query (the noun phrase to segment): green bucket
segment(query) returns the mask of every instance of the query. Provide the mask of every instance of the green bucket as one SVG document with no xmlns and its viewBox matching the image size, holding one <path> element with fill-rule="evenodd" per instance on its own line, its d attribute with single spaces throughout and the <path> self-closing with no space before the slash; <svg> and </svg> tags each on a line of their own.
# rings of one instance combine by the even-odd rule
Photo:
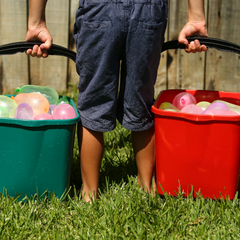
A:
<svg viewBox="0 0 240 240">
<path fill-rule="evenodd" d="M 60 198 L 69 187 L 72 160 L 72 156 L 75 136 L 76 123 L 81 119 L 72 98 L 67 98 L 76 111 L 77 117 L 72 119 L 62 120 L 24 120 L 9 118 L 0 118 L 0 193 L 7 192 L 7 195 L 15 197 L 21 194 L 20 199 L 26 196 L 29 198 L 37 193 L 41 196 L 46 191 L 53 193 Z M 15 53 L 21 51 L 26 51 L 30 46 L 20 47 L 27 43 L 17 43 L 0 46 L 0 54 L 4 54 Z M 74 61 L 74 53 L 67 49 L 60 47 L 56 48 L 62 50 L 58 53 L 54 54 L 54 49 L 56 46 L 55 44 L 49 53 L 53 55 L 62 55 L 67 56 L 66 53 L 72 54 Z"/>
<path fill-rule="evenodd" d="M 69 99 L 70 103 L 75 109 L 77 114 L 76 118 L 65 120 L 28 120 L 10 119 L 4 118 L 0 119 L 0 140 L 1 144 L 0 149 L 1 162 L 0 173 L 0 189 L 6 189 L 8 195 L 11 196 L 22 194 L 22 198 L 26 195 L 30 197 L 36 194 L 38 189 L 39 196 L 47 190 L 52 193 L 55 192 L 55 195 L 60 198 L 64 192 L 68 189 L 69 185 L 72 159 L 72 155 L 74 143 L 76 124 L 79 120 L 79 114 L 72 99 Z"/>
</svg>

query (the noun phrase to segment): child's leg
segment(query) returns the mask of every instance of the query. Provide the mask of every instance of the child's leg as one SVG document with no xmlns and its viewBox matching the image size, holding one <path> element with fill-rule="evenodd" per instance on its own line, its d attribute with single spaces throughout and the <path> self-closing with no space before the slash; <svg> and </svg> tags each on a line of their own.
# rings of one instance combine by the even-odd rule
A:
<svg viewBox="0 0 240 240">
<path fill-rule="evenodd" d="M 146 188 L 147 191 L 151 192 L 155 192 L 156 188 L 156 184 L 153 178 L 154 177 L 155 161 L 155 142 L 154 127 L 144 131 L 132 131 L 132 141 L 134 152 L 136 157 L 136 161 L 138 169 L 138 184 L 142 187 Z"/>
<path fill-rule="evenodd" d="M 78 131 L 78 136 L 80 156 L 81 173 L 83 184 L 82 196 L 86 202 L 90 201 L 89 192 L 94 200 L 99 196 L 98 195 L 99 180 L 100 168 L 103 154 L 104 146 L 104 142 L 103 133 L 90 130 L 84 127 L 79 124 Z"/>
</svg>

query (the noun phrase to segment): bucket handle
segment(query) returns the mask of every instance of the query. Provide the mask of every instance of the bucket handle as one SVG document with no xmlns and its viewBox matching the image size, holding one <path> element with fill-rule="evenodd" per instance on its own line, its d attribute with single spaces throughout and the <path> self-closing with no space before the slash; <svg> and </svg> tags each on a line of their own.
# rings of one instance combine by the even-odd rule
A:
<svg viewBox="0 0 240 240">
<path fill-rule="evenodd" d="M 236 44 L 220 39 L 207 37 L 203 37 L 197 36 L 199 37 L 189 37 L 186 39 L 190 42 L 193 41 L 197 39 L 199 40 L 200 44 L 204 44 L 206 47 L 210 48 L 214 48 L 221 51 L 229 52 L 233 52 L 239 54 L 240 54 L 240 46 Z M 24 52 L 31 48 L 35 45 L 39 45 L 42 43 L 40 42 L 15 42 L 13 43 L 6 44 L 0 46 L 0 55 L 4 55 L 15 54 L 19 52 Z M 48 55 L 56 55 L 63 56 L 67 57 L 71 59 L 75 62 L 76 58 L 76 53 L 73 51 L 61 46 L 54 44 L 53 43 L 51 47 L 48 51 Z M 171 49 L 185 49 L 186 46 L 184 44 L 180 44 L 177 40 L 172 40 L 164 43 L 162 48 L 162 52 Z"/>
<path fill-rule="evenodd" d="M 11 43 L 3 45 L 0 46 L 0 55 L 6 55 L 15 54 L 19 52 L 24 52 L 31 48 L 33 48 L 34 45 L 39 45 L 42 43 L 40 42 L 13 42 L 15 43 Z M 75 62 L 76 58 L 76 53 L 64 47 L 54 44 L 53 43 L 51 47 L 48 51 L 48 54 L 51 55 L 56 55 L 63 56 L 67 57 L 71 59 Z"/>
<path fill-rule="evenodd" d="M 240 46 L 236 44 L 220 39 L 213 38 L 207 37 L 203 37 L 197 36 L 199 37 L 189 37 L 186 39 L 190 42 L 196 40 L 197 38 L 202 46 L 202 44 L 209 48 L 214 48 L 221 51 L 229 52 L 233 52 L 239 54 L 240 54 Z M 185 49 L 186 45 L 182 44 L 179 43 L 178 40 L 172 40 L 164 43 L 162 48 L 162 52 L 166 50 L 173 49 Z"/>
</svg>

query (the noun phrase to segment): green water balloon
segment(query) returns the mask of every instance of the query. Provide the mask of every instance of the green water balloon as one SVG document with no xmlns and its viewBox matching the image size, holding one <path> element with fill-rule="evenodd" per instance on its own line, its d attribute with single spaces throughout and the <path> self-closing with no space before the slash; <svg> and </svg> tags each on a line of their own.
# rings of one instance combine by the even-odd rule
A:
<svg viewBox="0 0 240 240">
<path fill-rule="evenodd" d="M 49 104 L 57 104 L 58 100 L 59 100 L 59 96 L 56 90 L 52 88 L 47 86 L 31 85 L 25 85 L 20 88 L 17 88 L 16 91 L 18 93 L 37 93 L 41 94 L 46 97 L 49 102 Z"/>
</svg>

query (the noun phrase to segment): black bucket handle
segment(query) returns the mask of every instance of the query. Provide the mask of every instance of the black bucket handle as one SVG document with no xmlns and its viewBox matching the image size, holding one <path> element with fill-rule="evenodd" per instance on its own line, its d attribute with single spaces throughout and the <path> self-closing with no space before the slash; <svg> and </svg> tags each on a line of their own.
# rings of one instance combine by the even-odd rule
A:
<svg viewBox="0 0 240 240">
<path fill-rule="evenodd" d="M 240 54 L 240 46 L 236 44 L 220 39 L 207 37 L 202 37 L 199 36 L 195 37 L 190 37 L 186 39 L 190 42 L 195 40 L 198 39 L 201 45 L 204 45 L 209 48 L 213 48 L 219 50 L 219 51 L 232 52 L 239 54 Z M 164 43 L 162 48 L 162 52 L 166 50 L 173 49 L 185 49 L 187 45 L 181 44 L 177 41 L 179 40 L 173 40 Z"/>
<path fill-rule="evenodd" d="M 240 54 L 240 46 L 236 44 L 220 39 L 207 37 L 205 37 L 195 36 L 197 37 L 190 37 L 186 39 L 190 42 L 193 41 L 197 39 L 199 40 L 200 44 L 202 44 L 209 48 L 213 48 L 219 50 L 219 51 L 232 52 L 239 54 Z M 28 50 L 29 49 L 33 48 L 34 45 L 39 45 L 43 43 L 39 42 L 15 42 L 13 43 L 6 44 L 0 46 L 0 55 L 6 55 L 15 54 L 19 52 L 24 52 Z M 75 62 L 76 60 L 76 53 L 73 51 L 61 46 L 54 44 L 53 43 L 51 47 L 48 51 L 48 55 L 56 55 L 63 56 L 67 57 L 71 59 Z M 177 39 L 176 40 L 172 40 L 164 43 L 162 48 L 162 52 L 167 50 L 174 49 L 185 49 L 186 46 L 184 44 L 180 44 Z"/>
<path fill-rule="evenodd" d="M 15 54 L 19 52 L 25 52 L 29 49 L 32 49 L 34 45 L 40 45 L 43 43 L 39 42 L 13 42 L 15 43 L 11 43 L 3 45 L 0 46 L 0 55 L 6 55 Z M 51 55 L 56 55 L 63 56 L 67 57 L 71 59 L 75 62 L 76 58 L 76 53 L 64 47 L 54 44 L 53 43 L 51 47 L 48 51 L 48 54 Z"/>
</svg>

